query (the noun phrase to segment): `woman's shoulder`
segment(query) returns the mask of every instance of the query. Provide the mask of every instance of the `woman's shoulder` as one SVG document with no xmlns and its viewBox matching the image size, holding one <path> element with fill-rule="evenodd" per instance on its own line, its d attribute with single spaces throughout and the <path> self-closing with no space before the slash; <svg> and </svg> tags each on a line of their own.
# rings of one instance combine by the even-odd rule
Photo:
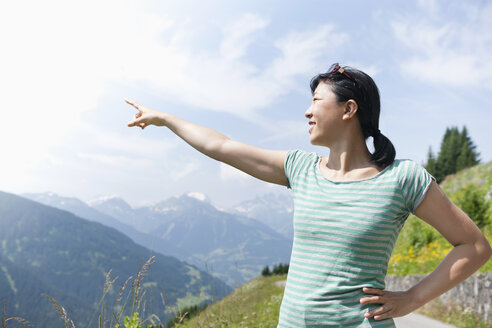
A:
<svg viewBox="0 0 492 328">
<path fill-rule="evenodd" d="M 316 152 L 309 152 L 304 150 L 298 149 L 288 150 L 286 157 L 285 156 L 284 168 L 289 171 L 301 167 L 313 166 L 317 162 L 319 157 Z"/>
<path fill-rule="evenodd" d="M 422 177 L 428 178 L 435 179 L 427 170 L 423 164 L 421 164 L 414 160 L 406 158 L 402 159 L 395 159 L 393 164 L 398 177 L 401 182 L 405 182 L 407 180 L 419 179 Z"/>
<path fill-rule="evenodd" d="M 395 159 L 393 163 L 390 165 L 392 165 L 399 168 L 412 168 L 414 169 L 419 168 L 423 168 L 423 165 L 412 159 L 406 158 L 401 158 L 399 159 Z"/>
<path fill-rule="evenodd" d="M 313 159 L 317 160 L 319 157 L 319 155 L 315 152 L 313 151 L 311 152 L 300 149 L 292 149 L 287 152 L 287 157 L 289 157 L 299 159 L 309 159 L 313 160 Z"/>
</svg>

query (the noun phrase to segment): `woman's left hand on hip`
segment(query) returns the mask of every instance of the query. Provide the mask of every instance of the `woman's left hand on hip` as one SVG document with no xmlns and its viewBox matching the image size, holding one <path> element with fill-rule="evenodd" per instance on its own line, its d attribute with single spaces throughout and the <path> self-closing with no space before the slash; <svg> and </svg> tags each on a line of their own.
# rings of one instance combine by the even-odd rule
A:
<svg viewBox="0 0 492 328">
<path fill-rule="evenodd" d="M 409 291 L 388 291 L 375 288 L 363 287 L 363 293 L 371 294 L 360 299 L 360 304 L 370 304 L 374 303 L 381 304 L 380 308 L 373 309 L 364 314 L 366 318 L 374 317 L 375 320 L 379 320 L 394 317 L 400 317 L 412 312 L 421 306 L 417 305 Z"/>
</svg>

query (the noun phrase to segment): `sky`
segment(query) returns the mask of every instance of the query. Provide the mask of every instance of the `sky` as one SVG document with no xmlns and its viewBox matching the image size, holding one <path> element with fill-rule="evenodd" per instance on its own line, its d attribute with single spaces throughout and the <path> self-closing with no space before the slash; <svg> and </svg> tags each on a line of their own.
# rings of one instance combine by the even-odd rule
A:
<svg viewBox="0 0 492 328">
<path fill-rule="evenodd" d="M 483 162 L 492 161 L 492 1 L 205 1 L 4 1 L 0 3 L 0 78 L 2 126 L 0 130 L 0 190 L 15 193 L 48 191 L 86 201 L 109 195 L 120 196 L 135 207 L 191 192 L 205 193 L 216 206 L 227 207 L 266 193 L 288 193 L 287 188 L 260 181 L 197 152 L 166 128 L 151 126 L 144 129 L 126 127 L 137 111 L 123 101 L 130 99 L 157 110 L 170 113 L 220 132 L 233 139 L 268 149 L 302 149 L 328 156 L 329 150 L 310 145 L 307 121 L 303 114 L 312 101 L 308 83 L 314 75 L 324 72 L 335 62 L 361 69 L 373 77 L 381 93 L 380 131 L 394 143 L 397 158 L 408 158 L 424 164 L 429 146 L 437 153 L 445 128 L 466 126 Z"/>
</svg>

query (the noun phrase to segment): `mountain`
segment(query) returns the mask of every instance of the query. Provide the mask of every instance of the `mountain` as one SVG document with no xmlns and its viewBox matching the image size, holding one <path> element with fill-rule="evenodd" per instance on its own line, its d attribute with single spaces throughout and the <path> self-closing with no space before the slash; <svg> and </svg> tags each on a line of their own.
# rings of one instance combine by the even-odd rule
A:
<svg viewBox="0 0 492 328">
<path fill-rule="evenodd" d="M 143 232 L 157 236 L 177 247 L 177 253 L 171 254 L 203 269 L 211 271 L 232 286 L 243 283 L 260 274 L 263 266 L 281 262 L 289 262 L 291 251 L 291 241 L 259 221 L 240 215 L 219 210 L 212 205 L 204 196 L 196 194 L 188 194 L 177 197 L 173 197 L 153 205 L 136 208 L 130 212 L 127 207 L 119 208 L 115 205 L 125 205 L 110 198 L 107 202 L 99 201 L 94 205 L 97 210 L 117 218 L 119 213 L 124 213 L 128 222 L 133 222 L 133 226 Z"/>
<path fill-rule="evenodd" d="M 288 195 L 269 193 L 257 197 L 251 200 L 244 201 L 230 209 L 230 212 L 246 216 L 258 220 L 276 231 L 291 241 L 293 238 L 293 216 L 294 206 L 292 197 Z"/>
<path fill-rule="evenodd" d="M 94 309 L 102 295 L 106 274 L 112 269 L 111 277 L 118 277 L 120 285 L 129 277 L 135 274 L 140 264 L 150 258 L 151 251 L 134 243 L 131 239 L 112 228 L 80 218 L 69 212 L 54 208 L 11 194 L 0 192 L 0 261 L 1 268 L 0 291 L 12 290 L 1 294 L 2 299 L 7 295 L 6 302 L 14 306 L 14 312 L 21 309 L 21 304 L 30 304 L 48 302 L 38 295 L 42 292 L 58 297 L 67 309 Z M 222 298 L 230 292 L 231 288 L 218 279 L 200 270 L 173 257 L 155 254 L 155 260 L 146 277 L 147 295 L 151 295 L 149 301 L 154 305 L 153 312 L 164 320 L 170 316 L 172 306 L 178 302 L 182 304 L 192 301 L 199 302 Z M 25 316 L 38 327 L 43 327 L 40 323 L 44 318 Z M 164 290 L 167 296 L 166 305 L 162 304 L 160 292 Z M 114 298 L 118 290 L 116 287 L 106 298 Z M 15 309 L 15 303 L 20 306 Z M 18 315 L 12 312 L 8 315 Z"/>
<path fill-rule="evenodd" d="M 46 283 L 35 274 L 17 265 L 4 257 L 0 255 L 0 300 L 2 303 L 2 316 L 4 300 L 5 302 L 7 317 L 17 316 L 36 324 L 35 327 L 44 327 L 63 328 L 63 323 L 48 299 L 44 298 L 41 294 L 46 294 L 55 299 L 64 306 L 70 315 L 70 318 L 81 325 L 86 326 L 90 317 L 95 310 L 76 297 L 65 293 L 61 290 L 52 285 Z M 15 323 L 9 324 L 8 327 L 20 327 L 20 325 Z"/>
<path fill-rule="evenodd" d="M 82 201 L 76 198 L 70 197 L 63 197 L 51 192 L 44 193 L 25 193 L 21 195 L 34 201 L 60 209 L 68 211 L 82 218 L 97 222 L 115 229 L 129 237 L 136 243 L 156 252 L 166 255 L 178 254 L 181 256 L 188 256 L 185 250 L 178 251 L 174 245 L 156 236 L 141 232 L 130 225 L 124 223 L 119 220 L 120 219 L 133 223 L 135 219 L 127 219 L 133 214 L 133 210 L 122 198 L 113 197 L 101 198 L 92 202 L 96 205 L 100 202 L 107 202 L 109 208 L 115 209 L 114 215 L 118 215 L 118 220 L 114 217 L 101 212 Z"/>
<path fill-rule="evenodd" d="M 134 212 L 132 207 L 121 198 L 116 196 L 104 196 L 87 203 L 92 208 L 97 209 L 101 208 L 100 212 L 104 213 L 114 218 L 116 218 L 121 222 L 125 223 L 126 225 L 134 227 L 135 223 L 139 219 L 134 216 Z"/>
</svg>

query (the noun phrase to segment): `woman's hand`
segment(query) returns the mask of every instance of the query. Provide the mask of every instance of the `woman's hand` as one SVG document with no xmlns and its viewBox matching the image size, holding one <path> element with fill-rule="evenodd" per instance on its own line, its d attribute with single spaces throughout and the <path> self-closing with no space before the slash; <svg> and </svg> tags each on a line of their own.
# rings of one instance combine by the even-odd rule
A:
<svg viewBox="0 0 492 328">
<path fill-rule="evenodd" d="M 421 306 L 415 302 L 409 291 L 395 291 L 395 292 L 383 290 L 376 288 L 370 288 L 364 287 L 363 292 L 377 296 L 368 296 L 360 299 L 360 304 L 369 304 L 373 303 L 382 304 L 382 306 L 376 309 L 369 311 L 365 314 L 366 318 L 374 317 L 375 320 L 379 320 L 394 317 L 399 317 L 410 313 Z"/>
<path fill-rule="evenodd" d="M 124 100 L 129 104 L 135 107 L 139 111 L 135 115 L 135 119 L 129 123 L 128 122 L 128 127 L 137 126 L 141 127 L 143 130 L 146 126 L 150 125 L 163 126 L 164 124 L 163 113 L 149 108 L 129 100 Z"/>
</svg>

